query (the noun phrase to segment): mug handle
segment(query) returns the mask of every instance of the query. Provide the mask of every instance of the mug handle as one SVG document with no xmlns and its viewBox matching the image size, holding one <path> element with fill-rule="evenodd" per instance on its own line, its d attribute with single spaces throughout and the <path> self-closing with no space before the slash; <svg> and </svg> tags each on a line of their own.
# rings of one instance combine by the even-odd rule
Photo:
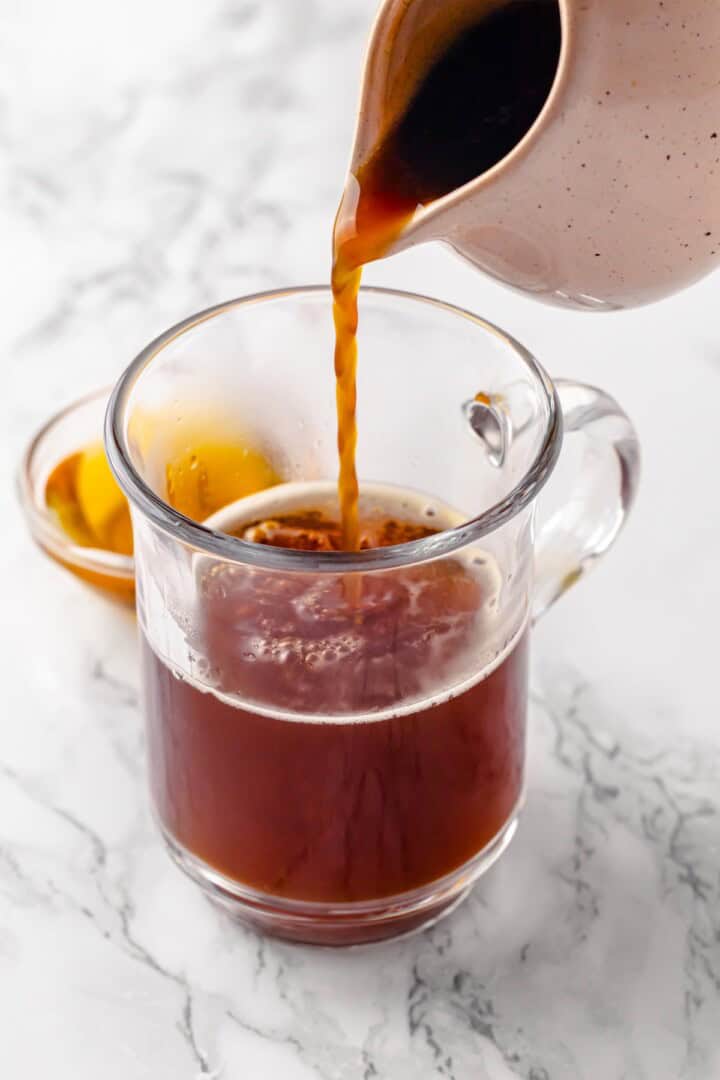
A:
<svg viewBox="0 0 720 1080">
<path fill-rule="evenodd" d="M 640 446 L 636 431 L 625 413 L 610 395 L 592 386 L 561 379 L 554 382 L 562 410 L 565 435 L 580 434 L 585 438 L 586 448 L 581 470 L 568 499 L 540 528 L 535 545 L 535 586 L 532 621 L 536 622 L 563 594 L 590 570 L 614 543 L 624 525 L 637 493 L 640 474 Z"/>
</svg>

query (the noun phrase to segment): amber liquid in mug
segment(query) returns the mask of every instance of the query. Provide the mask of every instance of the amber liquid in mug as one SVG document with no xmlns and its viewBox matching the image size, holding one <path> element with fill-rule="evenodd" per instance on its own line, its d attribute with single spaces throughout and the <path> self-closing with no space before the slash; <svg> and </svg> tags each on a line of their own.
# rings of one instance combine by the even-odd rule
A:
<svg viewBox="0 0 720 1080">
<path fill-rule="evenodd" d="M 332 280 L 336 334 L 335 361 L 340 466 L 339 491 L 342 520 L 342 546 L 349 551 L 358 547 L 358 485 L 355 462 L 358 293 L 363 265 L 384 255 L 420 206 L 428 204 L 481 175 L 504 158 L 529 130 L 547 101 L 558 67 L 561 43 L 560 14 L 558 0 L 509 0 L 493 8 L 475 25 L 465 30 L 421 79 L 402 118 L 390 127 L 370 157 L 349 180 L 334 226 Z"/>
<path fill-rule="evenodd" d="M 473 858 L 495 838 L 512 816 L 522 789 L 527 685 L 527 642 L 521 631 L 505 643 L 492 628 L 497 580 L 484 562 L 448 558 L 386 573 L 363 576 L 358 598 L 341 575 L 277 574 L 215 562 L 199 572 L 197 617 L 192 640 L 203 659 L 202 687 L 176 674 L 144 641 L 143 662 L 152 792 L 165 831 L 186 850 L 233 880 L 262 893 L 306 901 L 347 902 L 397 895 L 437 880 Z M 336 550 L 342 546 L 341 525 L 312 509 L 250 526 L 239 535 L 257 542 L 307 550 Z M 383 515 L 360 524 L 359 545 L 372 548 L 427 536 L 434 531 L 427 523 Z M 487 651 L 493 637 L 499 648 Z"/>
</svg>

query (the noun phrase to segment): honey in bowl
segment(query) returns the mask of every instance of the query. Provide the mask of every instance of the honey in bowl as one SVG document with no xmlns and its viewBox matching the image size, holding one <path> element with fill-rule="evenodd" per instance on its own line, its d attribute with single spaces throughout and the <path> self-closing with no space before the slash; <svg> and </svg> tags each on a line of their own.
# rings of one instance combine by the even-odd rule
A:
<svg viewBox="0 0 720 1080">
<path fill-rule="evenodd" d="M 207 439 L 187 448 L 165 466 L 165 500 L 175 509 L 196 521 L 201 522 L 239 498 L 264 490 L 277 484 L 280 478 L 263 453 L 247 445 L 214 441 Z"/>
<path fill-rule="evenodd" d="M 83 547 L 92 547 L 125 555 L 131 555 L 133 550 L 132 531 L 129 507 L 111 472 L 101 443 L 96 443 L 67 456 L 51 472 L 45 487 L 45 502 L 65 534 L 76 544 Z"/>
<path fill-rule="evenodd" d="M 112 474 L 102 444 L 97 441 L 64 457 L 50 472 L 44 490 L 44 506 L 73 546 L 130 557 L 134 551 L 129 507 Z M 264 453 L 242 441 L 224 441 L 193 429 L 192 440 L 185 436 L 163 468 L 163 497 L 174 509 L 198 522 L 203 521 L 231 502 L 277 484 L 280 478 Z M 125 576 L 113 575 L 109 567 L 106 573 L 95 572 L 79 562 L 51 551 L 53 557 L 84 579 L 108 591 L 132 594 L 132 585 Z"/>
</svg>

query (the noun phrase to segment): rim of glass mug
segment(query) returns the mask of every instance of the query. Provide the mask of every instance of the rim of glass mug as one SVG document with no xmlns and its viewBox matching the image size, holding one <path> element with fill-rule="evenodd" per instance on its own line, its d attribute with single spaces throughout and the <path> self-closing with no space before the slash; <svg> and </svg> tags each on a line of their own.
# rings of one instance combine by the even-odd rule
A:
<svg viewBox="0 0 720 1080">
<path fill-rule="evenodd" d="M 528 367 L 548 409 L 548 422 L 542 443 L 526 474 L 504 498 L 482 514 L 459 525 L 426 538 L 389 547 L 353 552 L 310 552 L 256 544 L 225 534 L 191 519 L 171 507 L 147 485 L 132 464 L 123 421 L 134 386 L 150 363 L 173 341 L 207 321 L 234 309 L 296 297 L 326 293 L 331 305 L 331 291 L 328 285 L 311 285 L 265 291 L 227 301 L 190 316 L 154 339 L 129 365 L 114 388 L 108 404 L 105 421 L 105 446 L 110 465 L 126 497 L 157 527 L 176 538 L 217 557 L 262 568 L 303 571 L 352 573 L 423 562 L 453 553 L 498 529 L 535 499 L 551 475 L 562 447 L 563 423 L 560 402 L 552 380 L 529 350 L 504 330 L 464 308 L 425 295 L 382 287 L 363 287 L 360 295 L 379 295 L 434 308 L 456 315 L 499 339 Z"/>
</svg>

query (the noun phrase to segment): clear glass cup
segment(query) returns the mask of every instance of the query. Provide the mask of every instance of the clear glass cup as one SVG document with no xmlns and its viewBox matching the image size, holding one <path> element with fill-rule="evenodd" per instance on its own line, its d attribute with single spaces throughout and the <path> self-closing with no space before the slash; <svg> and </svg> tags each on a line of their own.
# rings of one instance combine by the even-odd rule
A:
<svg viewBox="0 0 720 1080">
<path fill-rule="evenodd" d="M 172 857 L 212 898 L 260 930 L 310 943 L 349 944 L 386 938 L 424 926 L 452 908 L 508 845 L 516 828 L 524 789 L 528 646 L 533 621 L 604 553 L 616 538 L 633 500 L 639 473 L 638 441 L 629 420 L 612 399 L 592 387 L 552 381 L 525 348 L 487 321 L 442 302 L 389 290 L 364 289 L 361 296 L 358 466 L 365 513 L 409 518 L 438 530 L 410 542 L 353 553 L 284 549 L 251 542 L 229 533 L 285 512 L 334 506 L 336 465 L 331 294 L 320 286 L 234 300 L 188 319 L 156 340 L 132 363 L 113 392 L 106 419 L 106 447 L 113 470 L 132 507 L 151 792 L 157 819 Z M 235 502 L 201 525 L 172 510 L 163 499 L 168 444 L 216 420 L 269 458 L 282 484 Z M 588 451 L 574 490 L 543 527 L 535 529 L 535 503 L 559 456 L 564 431 L 580 433 Z"/>
</svg>

